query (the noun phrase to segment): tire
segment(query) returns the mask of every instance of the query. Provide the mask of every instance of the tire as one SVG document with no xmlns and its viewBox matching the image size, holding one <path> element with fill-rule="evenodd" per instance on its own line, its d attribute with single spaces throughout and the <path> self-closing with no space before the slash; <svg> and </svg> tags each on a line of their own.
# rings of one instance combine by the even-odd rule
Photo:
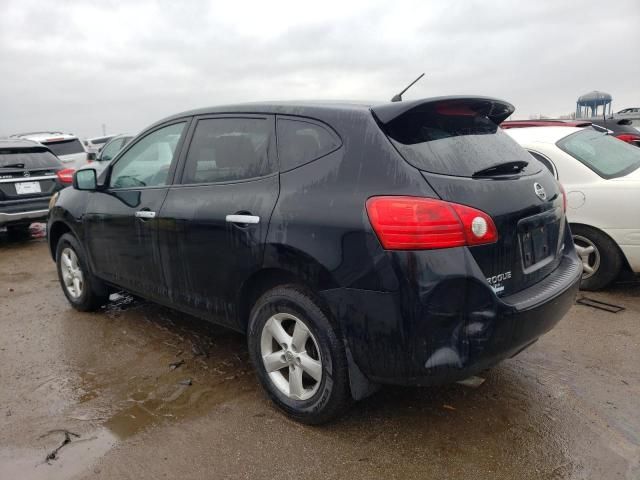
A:
<svg viewBox="0 0 640 480">
<path fill-rule="evenodd" d="M 328 318 L 310 293 L 296 285 L 284 285 L 270 290 L 260 297 L 251 311 L 248 330 L 248 343 L 250 356 L 260 382 L 273 402 L 292 419 L 305 424 L 323 424 L 344 413 L 352 401 L 349 385 L 348 368 L 344 346 L 337 336 Z M 271 372 L 267 372 L 267 363 L 272 364 Z M 303 346 L 295 344 L 305 338 Z M 283 342 L 288 349 L 282 349 Z"/>
<path fill-rule="evenodd" d="M 571 229 L 578 254 L 582 258 L 584 270 L 580 289 L 590 291 L 602 289 L 607 286 L 617 278 L 621 270 L 623 262 L 622 256 L 618 247 L 612 239 L 603 232 L 591 227 L 580 225 L 572 225 Z M 590 253 L 583 253 L 585 248 L 590 249 Z M 594 270 L 591 272 L 587 271 L 590 269 Z"/>
<path fill-rule="evenodd" d="M 56 249 L 56 263 L 58 276 L 63 292 L 74 309 L 81 311 L 94 311 L 108 302 L 108 290 L 102 282 L 89 272 L 83 250 L 74 236 L 66 232 L 59 240 Z M 71 269 L 65 266 L 71 261 Z M 74 278 L 79 278 L 79 283 L 75 283 Z M 68 282 L 71 275 L 72 281 Z"/>
</svg>

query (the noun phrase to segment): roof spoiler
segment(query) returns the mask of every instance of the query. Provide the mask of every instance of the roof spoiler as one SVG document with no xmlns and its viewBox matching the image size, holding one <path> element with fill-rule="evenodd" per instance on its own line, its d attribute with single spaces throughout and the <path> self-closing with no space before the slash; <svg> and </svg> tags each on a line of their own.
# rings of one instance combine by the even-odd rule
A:
<svg viewBox="0 0 640 480">
<path fill-rule="evenodd" d="M 476 116 L 481 115 L 486 116 L 496 124 L 499 124 L 511 115 L 516 109 L 513 105 L 505 101 L 488 97 L 445 96 L 439 97 L 409 101 L 395 102 L 372 106 L 371 109 L 380 123 L 386 124 L 408 113 L 423 113 L 431 112 L 436 114 L 456 116 Z"/>
</svg>

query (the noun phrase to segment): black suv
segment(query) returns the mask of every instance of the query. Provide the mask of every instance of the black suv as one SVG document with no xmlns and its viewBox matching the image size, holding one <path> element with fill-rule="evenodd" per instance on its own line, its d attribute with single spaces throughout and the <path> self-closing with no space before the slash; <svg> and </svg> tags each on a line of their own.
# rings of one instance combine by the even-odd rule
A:
<svg viewBox="0 0 640 480">
<path fill-rule="evenodd" d="M 148 128 L 125 147 L 98 178 L 92 168 L 76 172 L 73 187 L 61 191 L 49 216 L 49 241 L 64 294 L 77 310 L 91 310 L 102 305 L 115 287 L 248 334 L 249 352 L 263 387 L 279 407 L 300 422 L 321 423 L 343 411 L 352 399 L 363 398 L 382 384 L 434 385 L 464 379 L 520 352 L 555 325 L 573 304 L 582 273 L 565 217 L 565 199 L 561 187 L 548 170 L 496 127 L 513 112 L 513 105 L 490 98 L 447 97 L 376 105 L 341 103 L 259 103 L 197 110 L 170 117 Z"/>
<path fill-rule="evenodd" d="M 72 183 L 73 169 L 66 169 L 58 158 L 46 147 L 33 141 L 17 139 L 0 139 L 0 227 L 6 227 L 9 233 L 25 233 L 32 222 L 45 220 L 47 217 L 49 200 L 54 193 Z"/>
</svg>

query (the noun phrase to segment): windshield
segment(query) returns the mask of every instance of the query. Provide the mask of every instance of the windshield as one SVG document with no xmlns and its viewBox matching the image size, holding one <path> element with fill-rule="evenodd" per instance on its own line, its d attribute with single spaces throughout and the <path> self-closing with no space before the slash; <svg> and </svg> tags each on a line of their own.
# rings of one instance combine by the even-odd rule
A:
<svg viewBox="0 0 640 480">
<path fill-rule="evenodd" d="M 81 153 L 85 152 L 84 148 L 81 143 L 78 139 L 73 139 L 69 140 L 46 143 L 48 142 L 41 142 L 45 145 L 57 156 L 61 156 L 74 154 Z"/>
<path fill-rule="evenodd" d="M 530 174 L 541 170 L 541 165 L 532 159 L 530 155 L 486 116 L 478 115 L 448 115 L 431 112 L 416 112 L 402 115 L 385 126 L 386 132 L 405 159 L 418 169 L 439 174 L 470 177 L 476 172 L 501 164 L 515 162 L 525 162 L 530 164 L 520 174 Z"/>
<path fill-rule="evenodd" d="M 624 176 L 632 172 L 640 167 L 640 148 L 627 143 L 609 135 L 592 129 L 585 129 L 568 136 L 555 143 L 558 147 L 587 166 L 600 176 L 607 179 Z"/>
<path fill-rule="evenodd" d="M 10 165 L 19 165 L 23 163 L 24 167 L 14 167 L 17 168 L 31 169 L 42 168 L 53 168 L 61 166 L 60 161 L 52 154 L 48 151 L 44 150 L 30 149 L 23 149 L 19 150 L 13 149 L 0 149 L 0 168 Z"/>
</svg>

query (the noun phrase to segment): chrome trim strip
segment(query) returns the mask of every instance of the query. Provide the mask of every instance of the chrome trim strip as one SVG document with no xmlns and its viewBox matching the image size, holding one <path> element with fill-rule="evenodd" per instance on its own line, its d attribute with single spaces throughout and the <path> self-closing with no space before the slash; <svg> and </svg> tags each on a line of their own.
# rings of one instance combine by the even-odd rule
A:
<svg viewBox="0 0 640 480">
<path fill-rule="evenodd" d="M 0 183 L 15 183 L 35 181 L 46 180 L 51 179 L 55 179 L 57 178 L 56 174 L 51 176 L 28 177 L 22 176 L 24 177 L 16 177 L 12 178 L 0 179 Z"/>
<path fill-rule="evenodd" d="M 22 219 L 37 218 L 47 215 L 49 210 L 45 208 L 44 210 L 40 210 L 24 212 L 6 213 L 0 212 L 0 225 L 7 221 L 10 221 Z"/>
</svg>

